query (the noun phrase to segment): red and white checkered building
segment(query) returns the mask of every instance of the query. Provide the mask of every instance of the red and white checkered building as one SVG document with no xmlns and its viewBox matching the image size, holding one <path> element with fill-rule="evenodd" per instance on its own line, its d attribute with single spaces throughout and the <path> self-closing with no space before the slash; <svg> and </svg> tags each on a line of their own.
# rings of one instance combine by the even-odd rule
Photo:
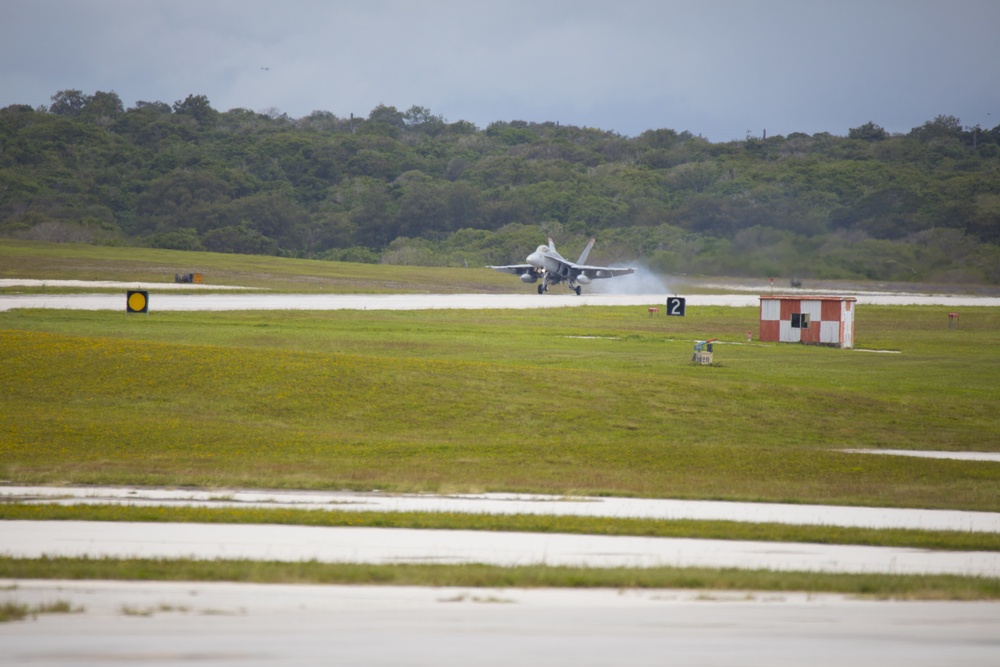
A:
<svg viewBox="0 0 1000 667">
<path fill-rule="evenodd" d="M 796 342 L 809 344 L 826 345 L 843 348 L 852 348 L 854 340 L 854 325 L 855 297 L 815 296 L 761 296 L 760 297 L 760 328 L 759 341 Z"/>
</svg>

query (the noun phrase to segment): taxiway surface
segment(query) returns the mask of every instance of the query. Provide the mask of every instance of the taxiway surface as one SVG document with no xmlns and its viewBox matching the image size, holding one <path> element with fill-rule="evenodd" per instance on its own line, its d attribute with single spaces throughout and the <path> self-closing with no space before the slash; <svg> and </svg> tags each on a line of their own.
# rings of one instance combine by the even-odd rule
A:
<svg viewBox="0 0 1000 667">
<path fill-rule="evenodd" d="M 57 487 L 1 485 L 0 500 L 12 502 L 37 502 L 67 504 L 117 504 L 155 506 L 242 507 L 387 512 L 449 512 L 481 514 L 582 516 L 668 520 L 684 519 L 849 527 L 876 529 L 908 529 L 1000 533 L 1000 513 L 965 511 L 819 505 L 606 497 L 564 497 L 533 494 L 492 493 L 439 495 L 427 494 L 401 494 L 292 490 L 224 489 L 205 490 L 146 487 Z"/>
<path fill-rule="evenodd" d="M 218 666 L 341 665 L 483 666 L 538 665 L 575 667 L 600 665 L 729 667 L 733 665 L 884 667 L 888 665 L 993 667 L 1000 662 L 1000 603 L 908 602 L 854 600 L 834 595 L 715 593 L 669 590 L 541 590 L 143 582 L 0 581 L 0 600 L 13 599 L 32 606 L 63 600 L 82 612 L 38 615 L 37 620 L 0 624 L 0 664 L 42 667 L 120 664 L 165 666 L 199 664 Z"/>
<path fill-rule="evenodd" d="M 601 568 L 696 567 L 808 572 L 952 575 L 1000 578 L 1000 552 L 950 552 L 924 549 L 752 541 L 479 531 L 278 525 L 110 522 L 94 521 L 11 521 L 4 521 L 0 537 L 0 555 L 18 558 L 67 557 L 98 558 L 139 558 L 393 564 L 422 563 L 461 564 L 476 563 L 506 567 L 538 565 Z"/>
<path fill-rule="evenodd" d="M 848 573 L 943 574 L 1000 577 L 1000 552 L 954 552 L 878 547 L 739 541 L 492 532 L 256 525 L 89 522 L 7 521 L 0 535 L 0 554 L 22 558 L 60 556 L 225 559 L 382 563 L 485 563 L 503 566 L 546 564 L 588 567 L 711 567 Z M 0 486 L 0 500 L 38 503 L 280 508 L 363 511 L 455 512 L 485 514 L 532 514 L 739 521 L 743 522 L 1000 533 L 1000 513 L 656 499 L 604 498 L 570 498 L 523 494 L 429 495 L 342 492 L 222 489 L 210 491 L 132 487 L 34 487 Z"/>
</svg>

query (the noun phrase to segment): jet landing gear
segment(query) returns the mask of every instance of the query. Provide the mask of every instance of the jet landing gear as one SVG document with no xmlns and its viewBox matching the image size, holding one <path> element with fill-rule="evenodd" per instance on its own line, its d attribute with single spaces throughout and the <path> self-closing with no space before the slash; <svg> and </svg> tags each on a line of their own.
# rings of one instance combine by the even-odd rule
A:
<svg viewBox="0 0 1000 667">
<path fill-rule="evenodd" d="M 541 295 L 548 291 L 548 284 L 540 284 L 537 288 L 538 294 Z M 576 286 L 570 286 L 569 289 L 574 292 L 578 296 L 580 296 L 582 292 L 582 287 L 578 285 Z"/>
</svg>

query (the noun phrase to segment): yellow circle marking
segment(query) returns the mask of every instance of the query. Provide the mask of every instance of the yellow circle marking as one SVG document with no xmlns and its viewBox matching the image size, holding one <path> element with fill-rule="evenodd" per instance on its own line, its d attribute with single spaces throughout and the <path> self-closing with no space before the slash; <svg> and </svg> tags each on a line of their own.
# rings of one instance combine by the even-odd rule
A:
<svg viewBox="0 0 1000 667">
<path fill-rule="evenodd" d="M 130 309 L 137 312 L 142 311 L 146 306 L 146 298 L 142 293 L 136 292 L 129 296 L 128 303 Z"/>
</svg>

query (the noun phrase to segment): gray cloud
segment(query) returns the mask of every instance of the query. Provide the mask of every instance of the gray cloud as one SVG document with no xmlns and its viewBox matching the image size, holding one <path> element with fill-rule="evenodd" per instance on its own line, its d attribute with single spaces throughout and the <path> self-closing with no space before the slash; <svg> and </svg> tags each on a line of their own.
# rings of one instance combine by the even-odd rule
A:
<svg viewBox="0 0 1000 667">
<path fill-rule="evenodd" d="M 871 120 L 894 132 L 904 132 L 940 114 L 957 115 L 965 125 L 999 125 L 1000 51 L 993 33 L 1000 22 L 1000 4 L 991 0 L 851 0 L 665 1 L 509 0 L 505 2 L 376 0 L 352 1 L 287 0 L 281 3 L 225 0 L 7 0 L 0 29 L 0 104 L 46 105 L 59 89 L 115 90 L 129 106 L 138 100 L 174 102 L 191 94 L 205 94 L 216 108 L 276 109 L 296 118 L 317 110 L 366 116 L 380 102 L 404 110 L 417 103 L 451 121 L 468 120 L 483 128 L 494 120 L 556 121 L 635 135 L 653 127 L 686 130 L 718 142 L 752 135 L 828 131 L 837 135 Z"/>
</svg>

